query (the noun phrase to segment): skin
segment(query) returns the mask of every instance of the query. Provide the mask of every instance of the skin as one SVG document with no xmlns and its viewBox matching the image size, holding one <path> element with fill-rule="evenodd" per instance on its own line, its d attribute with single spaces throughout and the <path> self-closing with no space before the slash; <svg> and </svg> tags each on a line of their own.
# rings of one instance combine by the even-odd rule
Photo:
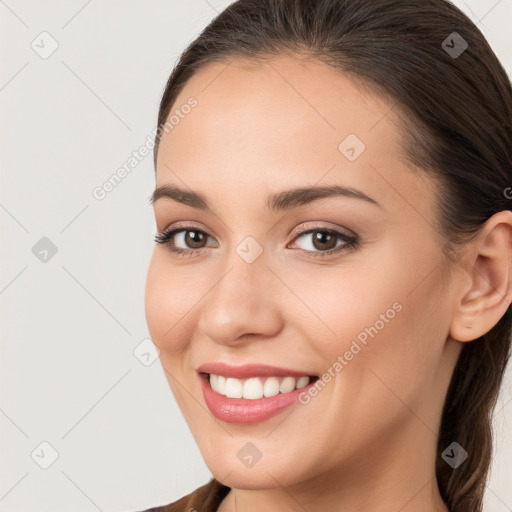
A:
<svg viewBox="0 0 512 512">
<path fill-rule="evenodd" d="M 214 215 L 164 197 L 153 204 L 158 233 L 178 223 L 190 223 L 208 235 L 208 241 L 190 257 L 180 258 L 156 243 L 147 275 L 146 318 L 172 392 L 212 474 L 232 489 L 220 505 L 219 511 L 324 511 L 371 512 L 396 510 L 401 512 L 446 511 L 435 478 L 436 440 L 444 399 L 462 344 L 490 331 L 511 303 L 511 211 L 501 212 L 492 217 L 454 265 L 444 256 L 435 226 L 435 187 L 426 174 L 407 163 L 399 151 L 400 133 L 391 104 L 357 87 L 349 77 L 318 62 L 287 55 L 259 63 L 242 60 L 210 64 L 193 76 L 176 99 L 173 111 L 194 95 L 199 105 L 162 138 L 157 161 L 156 185 L 174 185 L 201 193 L 207 198 Z M 197 378 L 196 367 L 208 362 L 258 363 L 291 368 L 321 376 L 347 350 L 360 332 L 371 326 L 397 301 L 402 308 L 307 405 L 296 404 L 265 422 L 242 426 L 217 420 L 207 409 Z M 380 206 L 359 199 L 339 196 L 321 199 L 289 211 L 269 212 L 265 204 L 268 195 L 295 187 L 333 184 L 355 187 L 377 201 Z M 302 224 L 358 234 L 359 247 L 328 256 L 307 256 L 323 250 L 314 246 L 312 235 L 296 235 L 297 227 Z M 337 148 L 347 134 L 356 134 L 367 148 L 351 163 Z M 240 257 L 235 248 L 248 236 L 254 237 L 264 252 L 250 264 Z M 248 441 L 254 444 L 263 456 L 251 469 L 242 464 L 236 454 Z M 173 242 L 186 250 L 181 234 Z"/>
</svg>

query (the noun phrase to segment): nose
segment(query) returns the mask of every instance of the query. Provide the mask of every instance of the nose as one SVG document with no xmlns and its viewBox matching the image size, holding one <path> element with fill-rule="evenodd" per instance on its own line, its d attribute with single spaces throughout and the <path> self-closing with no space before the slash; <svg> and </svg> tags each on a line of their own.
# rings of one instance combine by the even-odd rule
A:
<svg viewBox="0 0 512 512">
<path fill-rule="evenodd" d="M 205 296 L 199 318 L 198 327 L 204 334 L 220 344 L 235 346 L 253 340 L 277 335 L 283 326 L 283 316 L 280 310 L 279 301 L 280 294 L 275 288 L 283 285 L 267 267 L 265 259 L 261 256 L 255 261 L 248 263 L 235 253 L 227 262 L 210 292 Z"/>
</svg>

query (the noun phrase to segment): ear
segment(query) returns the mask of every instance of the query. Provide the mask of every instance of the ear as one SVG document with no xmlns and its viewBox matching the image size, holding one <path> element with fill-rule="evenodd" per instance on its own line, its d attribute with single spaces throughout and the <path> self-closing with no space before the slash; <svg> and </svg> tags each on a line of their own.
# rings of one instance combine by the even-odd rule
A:
<svg viewBox="0 0 512 512">
<path fill-rule="evenodd" d="M 466 278 L 460 294 L 457 295 L 457 302 L 450 329 L 450 337 L 461 342 L 472 341 L 489 332 L 498 322 L 506 312 L 512 300 L 512 211 L 505 210 L 495 214 L 485 223 L 476 239 L 469 243 L 470 248 L 458 264 L 462 265 Z"/>
</svg>

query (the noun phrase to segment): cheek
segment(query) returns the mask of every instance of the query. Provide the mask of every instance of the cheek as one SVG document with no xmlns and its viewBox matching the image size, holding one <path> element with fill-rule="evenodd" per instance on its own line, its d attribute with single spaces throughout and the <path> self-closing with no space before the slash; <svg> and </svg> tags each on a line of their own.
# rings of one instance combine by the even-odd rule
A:
<svg viewBox="0 0 512 512">
<path fill-rule="evenodd" d="M 193 332 L 186 329 L 190 327 L 191 300 L 197 301 L 196 297 L 187 298 L 187 291 L 191 288 L 183 283 L 179 272 L 170 266 L 161 252 L 155 249 L 147 273 L 145 293 L 145 310 L 146 320 L 151 338 L 160 351 L 160 361 L 167 380 L 180 409 L 186 412 L 191 405 L 187 397 L 187 393 L 182 390 L 186 387 L 186 376 L 183 368 L 187 365 L 188 361 L 186 356 L 189 346 L 188 340 L 192 338 Z"/>
<path fill-rule="evenodd" d="M 162 286 L 162 277 L 160 267 L 158 260 L 154 252 L 149 266 L 146 278 L 145 295 L 145 312 L 146 320 L 151 337 L 154 343 L 161 349 L 161 342 L 168 327 L 166 324 L 166 316 L 164 312 L 165 308 L 164 304 L 165 298 L 165 286 Z"/>
<path fill-rule="evenodd" d="M 387 432 L 392 432 L 411 419 L 411 409 L 430 425 L 429 412 L 423 412 L 435 377 L 444 342 L 442 308 L 439 302 L 439 282 L 434 279 L 410 293 L 415 276 L 404 271 L 397 271 L 393 277 L 382 273 L 380 286 L 376 275 L 364 285 L 347 275 L 335 285 L 328 279 L 315 279 L 315 290 L 323 290 L 324 300 L 320 301 L 320 295 L 310 293 L 309 298 L 319 316 L 336 334 L 318 335 L 320 322 L 302 322 L 316 353 L 321 353 L 325 366 L 323 376 L 327 388 L 311 399 L 322 412 L 325 438 L 335 438 L 335 434 L 341 430 L 347 438 L 377 444 Z M 332 457 L 343 457 L 350 448 L 339 442 L 332 446 Z M 303 294 L 307 283 L 302 281 Z M 360 446 L 355 440 L 354 444 L 359 450 Z"/>
<path fill-rule="evenodd" d="M 404 287 L 404 275 L 393 277 L 391 268 L 360 261 L 355 258 L 337 267 L 318 268 L 306 273 L 298 269 L 292 269 L 285 280 L 293 283 L 293 291 L 302 303 L 294 306 L 298 310 L 296 319 L 307 332 L 306 337 L 315 347 L 316 351 L 324 354 L 327 363 L 334 360 L 350 348 L 352 341 L 357 340 L 362 347 L 371 340 L 385 338 L 391 324 L 395 323 L 402 313 L 405 295 L 402 291 Z"/>
<path fill-rule="evenodd" d="M 436 371 L 446 338 L 448 322 L 439 271 L 431 272 L 437 265 L 436 253 L 425 248 L 422 253 L 405 255 L 391 248 L 379 252 L 375 261 L 347 263 L 343 267 L 319 269 L 309 274 L 294 272 L 294 291 L 310 309 L 299 320 L 316 353 L 321 353 L 327 371 L 337 375 L 350 373 L 350 378 L 336 379 L 331 381 L 343 380 L 344 393 L 352 388 L 351 396 L 360 395 L 366 389 L 369 395 L 391 394 L 379 377 L 392 389 L 410 394 L 411 400 L 417 398 Z M 416 261 L 415 265 L 405 264 L 403 260 Z M 338 388 L 337 383 L 331 389 Z"/>
<path fill-rule="evenodd" d="M 155 248 L 149 267 L 146 280 L 145 299 L 145 312 L 147 325 L 153 341 L 162 353 L 162 360 L 164 360 L 164 354 L 180 352 L 184 349 L 184 340 L 190 339 L 186 331 L 187 325 L 190 325 L 189 316 L 193 311 L 194 304 L 199 300 L 200 294 L 198 287 L 189 283 L 183 271 L 170 266 L 159 250 Z"/>
</svg>

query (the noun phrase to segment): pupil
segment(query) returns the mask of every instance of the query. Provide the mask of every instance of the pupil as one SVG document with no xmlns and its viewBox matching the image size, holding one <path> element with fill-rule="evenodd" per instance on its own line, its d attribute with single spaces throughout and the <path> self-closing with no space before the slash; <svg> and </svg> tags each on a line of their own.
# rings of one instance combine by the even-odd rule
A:
<svg viewBox="0 0 512 512">
<path fill-rule="evenodd" d="M 313 239 L 315 248 L 320 249 L 327 249 L 334 248 L 334 247 L 331 242 L 329 247 L 322 246 L 322 244 L 328 243 L 333 240 L 334 240 L 335 243 L 335 238 L 331 233 L 323 232 L 316 232 L 314 237 Z M 320 247 L 317 247 L 317 242 L 320 242 Z"/>
<path fill-rule="evenodd" d="M 201 242 L 203 238 L 203 234 L 197 231 L 187 231 L 186 238 L 186 244 L 192 247 L 201 247 Z M 195 244 L 200 244 L 198 245 L 193 245 Z"/>
</svg>

